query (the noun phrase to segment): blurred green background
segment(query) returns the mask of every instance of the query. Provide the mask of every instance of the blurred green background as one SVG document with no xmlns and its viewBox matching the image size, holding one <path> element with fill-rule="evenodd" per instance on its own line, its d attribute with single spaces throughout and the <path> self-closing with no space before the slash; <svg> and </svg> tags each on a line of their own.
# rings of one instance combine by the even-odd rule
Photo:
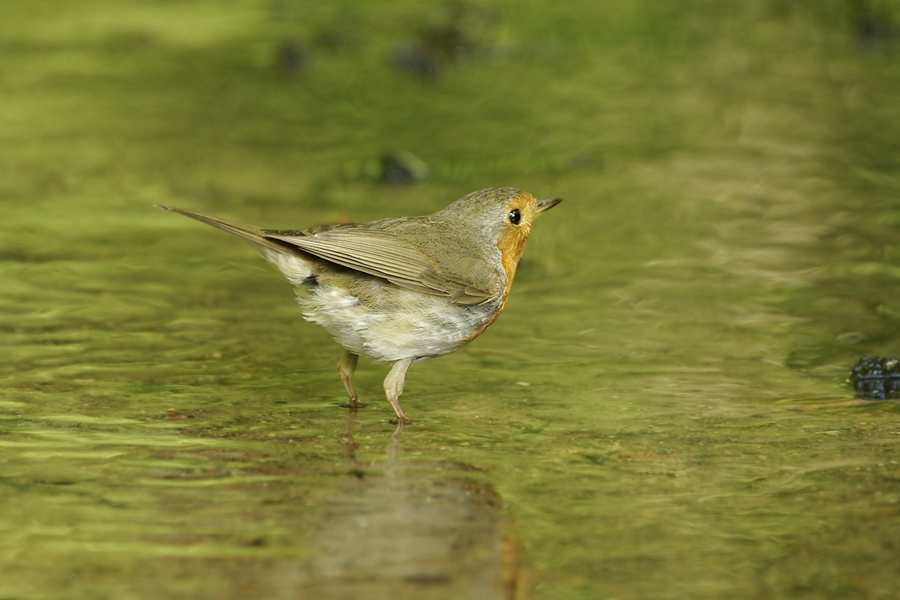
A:
<svg viewBox="0 0 900 600">
<path fill-rule="evenodd" d="M 428 489 L 450 477 L 484 485 L 525 566 L 519 598 L 894 598 L 900 593 L 900 413 L 895 402 L 855 401 L 846 376 L 862 354 L 900 355 L 900 4 L 895 0 L 478 1 L 406 2 L 32 0 L 0 4 L 0 502 L 0 598 L 312 597 L 306 574 L 330 547 L 315 536 L 364 481 L 391 482 L 390 408 L 380 397 L 384 369 L 364 360 L 355 381 L 368 407 L 349 428 L 335 366 L 341 351 L 320 328 L 305 323 L 281 276 L 236 240 L 152 207 L 166 203 L 275 229 L 434 212 L 476 188 L 507 185 L 566 201 L 536 224 L 505 312 L 488 334 L 452 355 L 411 368 L 403 405 L 416 424 L 401 437 L 400 461 L 427 473 Z M 390 597 L 471 597 L 452 588 L 463 566 L 453 563 L 444 579 L 408 578 Z M 359 513 L 377 514 L 377 498 Z"/>
</svg>

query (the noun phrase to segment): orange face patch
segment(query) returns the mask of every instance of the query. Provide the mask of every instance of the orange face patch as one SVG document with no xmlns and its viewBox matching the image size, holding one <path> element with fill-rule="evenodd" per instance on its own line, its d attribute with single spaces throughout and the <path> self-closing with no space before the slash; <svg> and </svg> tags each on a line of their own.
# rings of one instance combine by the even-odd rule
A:
<svg viewBox="0 0 900 600">
<path fill-rule="evenodd" d="M 532 225 L 538 209 L 538 200 L 524 191 L 506 206 L 507 213 L 518 210 L 520 214 L 519 224 L 505 223 L 497 246 L 501 253 L 503 268 L 507 276 L 507 280 L 503 295 L 505 299 L 513 280 L 517 265 L 523 251 L 525 243 L 530 233 Z"/>
<path fill-rule="evenodd" d="M 466 341 L 473 339 L 485 331 L 497 318 L 505 305 L 524 246 L 530 232 L 538 207 L 538 200 L 524 191 L 506 206 L 507 215 L 515 209 L 519 209 L 520 219 L 519 224 L 514 224 L 508 221 L 504 224 L 499 242 L 497 246 L 501 253 L 501 260 L 503 269 L 506 275 L 506 281 L 498 308 L 488 321 L 474 331 Z"/>
<path fill-rule="evenodd" d="M 470 341 L 485 331 L 497 318 L 505 305 L 514 277 L 518 263 L 535 219 L 540 214 L 558 203 L 561 199 L 551 199 L 541 203 L 534 197 L 527 193 L 523 192 L 507 204 L 506 209 L 507 220 L 503 223 L 497 247 L 501 254 L 501 265 L 507 277 L 498 308 L 488 320 L 477 328 L 467 337 L 466 342 Z M 518 210 L 518 222 L 514 223 L 509 216 L 514 210 Z"/>
</svg>

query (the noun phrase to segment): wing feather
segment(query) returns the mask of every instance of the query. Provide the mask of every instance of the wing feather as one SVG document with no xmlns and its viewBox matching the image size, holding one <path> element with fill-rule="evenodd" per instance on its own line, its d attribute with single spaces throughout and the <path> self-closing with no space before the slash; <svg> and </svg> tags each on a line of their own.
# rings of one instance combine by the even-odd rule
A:
<svg viewBox="0 0 900 600">
<path fill-rule="evenodd" d="M 443 273 L 437 263 L 414 245 L 400 237 L 385 231 L 347 227 L 343 227 L 307 235 L 285 234 L 277 232 L 267 232 L 267 238 L 292 245 L 305 252 L 342 266 L 383 278 L 397 285 L 421 292 L 452 297 L 454 301 L 463 304 L 476 304 L 489 299 L 494 295 L 489 291 L 483 290 L 462 273 Z"/>
<path fill-rule="evenodd" d="M 494 298 L 503 290 L 503 284 L 496 272 L 487 266 L 483 258 L 469 254 L 470 248 L 463 242 L 438 236 L 426 242 L 424 251 L 404 238 L 401 222 L 413 219 L 395 219 L 372 223 L 365 228 L 349 224 L 288 231 L 265 230 L 257 227 L 170 206 L 158 206 L 163 209 L 180 213 L 243 238 L 257 246 L 266 257 L 284 271 L 280 262 L 271 257 L 284 254 L 301 258 L 313 256 L 332 263 L 385 279 L 399 286 L 420 292 L 448 297 L 458 304 L 477 304 Z M 450 249 L 456 260 L 439 264 L 425 252 L 433 254 Z M 383 227 L 388 224 L 395 229 L 391 232 Z"/>
</svg>

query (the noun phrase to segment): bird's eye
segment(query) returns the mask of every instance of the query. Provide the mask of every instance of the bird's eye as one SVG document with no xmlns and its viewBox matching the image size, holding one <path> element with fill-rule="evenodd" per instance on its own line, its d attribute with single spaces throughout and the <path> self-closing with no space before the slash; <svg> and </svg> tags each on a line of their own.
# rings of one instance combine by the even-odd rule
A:
<svg viewBox="0 0 900 600">
<path fill-rule="evenodd" d="M 521 219 L 521 214 L 519 209 L 512 209 L 508 214 L 508 221 L 514 225 L 518 225 Z"/>
</svg>

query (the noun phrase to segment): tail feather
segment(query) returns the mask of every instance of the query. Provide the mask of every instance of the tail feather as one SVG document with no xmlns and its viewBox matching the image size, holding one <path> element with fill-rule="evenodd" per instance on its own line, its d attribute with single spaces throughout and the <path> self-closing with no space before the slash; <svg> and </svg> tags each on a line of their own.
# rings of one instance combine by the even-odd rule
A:
<svg viewBox="0 0 900 600">
<path fill-rule="evenodd" d="M 236 222 L 221 218 L 210 216 L 180 208 L 162 205 L 156 205 L 159 209 L 175 212 L 207 224 L 243 238 L 249 241 L 269 247 L 285 250 L 284 246 L 277 245 L 274 241 L 265 238 L 265 231 L 255 226 Z"/>
<path fill-rule="evenodd" d="M 264 258 L 271 262 L 295 285 L 300 285 L 314 280 L 313 272 L 309 261 L 304 259 L 299 249 L 281 241 L 269 238 L 266 231 L 256 226 L 240 223 L 217 217 L 210 216 L 180 208 L 162 205 L 155 205 L 159 208 L 184 215 L 242 238 L 251 243 Z"/>
</svg>

